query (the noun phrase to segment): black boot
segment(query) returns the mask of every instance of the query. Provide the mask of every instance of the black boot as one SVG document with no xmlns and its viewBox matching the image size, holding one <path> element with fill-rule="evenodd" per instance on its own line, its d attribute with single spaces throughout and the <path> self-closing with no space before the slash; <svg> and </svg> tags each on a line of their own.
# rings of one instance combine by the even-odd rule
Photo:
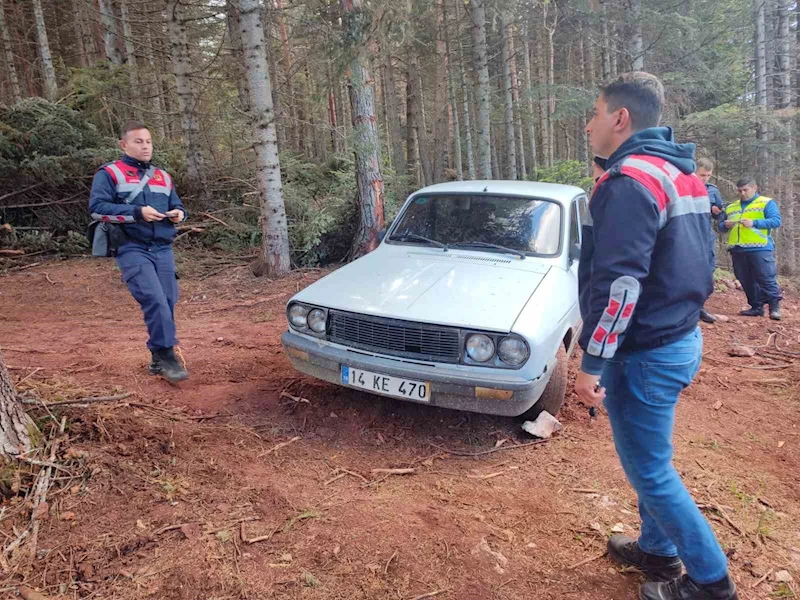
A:
<svg viewBox="0 0 800 600">
<path fill-rule="evenodd" d="M 677 557 L 665 557 L 649 554 L 640 549 L 637 541 L 623 535 L 615 535 L 610 538 L 607 545 L 609 556 L 617 562 L 627 566 L 632 566 L 644 573 L 649 580 L 656 581 L 668 581 L 680 577 L 682 570 L 682 561 Z"/>
<path fill-rule="evenodd" d="M 700 314 L 700 320 L 706 323 L 711 324 L 715 323 L 717 320 L 716 316 L 708 312 L 704 309 L 701 309 Z"/>
<path fill-rule="evenodd" d="M 774 302 L 769 305 L 769 318 L 776 321 L 780 321 L 782 317 L 781 316 L 780 306 L 779 302 Z"/>
<path fill-rule="evenodd" d="M 150 374 L 163 376 L 171 383 L 176 383 L 186 380 L 189 376 L 188 372 L 176 355 L 173 348 L 159 349 L 151 350 L 152 356 L 152 360 L 149 369 Z"/>
<path fill-rule="evenodd" d="M 729 575 L 719 582 L 706 585 L 697 584 L 686 575 L 678 579 L 668 582 L 649 582 L 642 585 L 639 591 L 639 600 L 739 600 L 735 584 Z"/>
<path fill-rule="evenodd" d="M 764 311 L 763 306 L 759 307 L 751 307 L 750 309 L 744 310 L 739 313 L 740 316 L 755 317 L 764 317 Z"/>
</svg>

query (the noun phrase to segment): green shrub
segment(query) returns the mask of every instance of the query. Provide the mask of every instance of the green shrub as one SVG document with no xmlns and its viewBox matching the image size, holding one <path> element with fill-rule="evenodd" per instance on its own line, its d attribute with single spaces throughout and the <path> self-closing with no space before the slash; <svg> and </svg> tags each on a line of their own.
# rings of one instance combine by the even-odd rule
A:
<svg viewBox="0 0 800 600">
<path fill-rule="evenodd" d="M 587 175 L 586 166 L 582 161 L 561 161 L 556 163 L 551 167 L 541 167 L 531 174 L 528 178 L 533 181 L 571 185 L 583 188 L 584 190 L 589 191 L 593 184 L 592 176 Z"/>
</svg>

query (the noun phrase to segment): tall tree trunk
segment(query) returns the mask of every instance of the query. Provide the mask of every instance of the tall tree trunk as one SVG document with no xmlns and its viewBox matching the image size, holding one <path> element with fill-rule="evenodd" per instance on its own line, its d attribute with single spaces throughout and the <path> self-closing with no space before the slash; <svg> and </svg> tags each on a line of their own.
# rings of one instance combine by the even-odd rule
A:
<svg viewBox="0 0 800 600">
<path fill-rule="evenodd" d="M 608 11 L 606 4 L 603 4 L 601 17 L 602 37 L 601 53 L 602 75 L 603 83 L 608 83 L 611 78 L 611 66 L 612 44 L 614 43 L 611 38 L 609 30 Z"/>
<path fill-rule="evenodd" d="M 406 174 L 407 170 L 406 159 L 403 147 L 403 140 L 396 81 L 390 44 L 386 42 L 383 46 L 386 92 L 385 96 L 387 117 L 389 124 L 389 136 L 391 140 L 393 166 L 396 174 L 401 176 Z M 401 197 L 405 195 L 404 191 L 400 193 Z"/>
<path fill-rule="evenodd" d="M 472 31 L 474 62 L 474 70 L 477 76 L 477 86 L 476 91 L 478 110 L 477 132 L 478 138 L 478 176 L 484 179 L 492 179 L 490 116 L 490 96 L 488 58 L 486 35 L 486 0 L 470 0 L 472 11 L 472 18 L 473 26 Z"/>
<path fill-rule="evenodd" d="M 100 16 L 106 55 L 107 59 L 115 66 L 122 66 L 122 57 L 118 47 L 117 39 L 118 35 L 117 20 L 114 14 L 113 5 L 113 0 L 99 0 Z M 173 3 L 177 0 L 172 0 Z"/>
<path fill-rule="evenodd" d="M 73 0 L 74 6 L 74 16 L 79 25 L 82 42 L 82 46 L 86 54 L 87 66 L 93 66 L 97 64 L 98 58 L 98 48 L 94 32 L 94 28 L 96 19 L 93 13 L 90 17 L 84 0 Z M 92 9 L 91 13 L 96 12 Z"/>
<path fill-rule="evenodd" d="M 423 177 L 423 184 L 427 186 L 434 183 L 433 163 L 431 159 L 430 145 L 428 139 L 428 133 L 425 115 L 423 89 L 419 66 L 419 61 L 416 53 L 413 53 L 409 63 L 409 75 L 413 80 L 413 100 L 414 123 L 416 130 L 416 135 L 418 150 L 418 158 Z"/>
<path fill-rule="evenodd" d="M 631 68 L 634 71 L 644 71 L 644 55 L 642 25 L 642 0 L 629 0 L 629 7 L 626 13 L 629 18 L 626 51 L 630 58 Z"/>
<path fill-rule="evenodd" d="M 35 424 L 23 409 L 16 396 L 15 389 L 3 359 L 2 352 L 0 352 L 0 457 L 13 457 L 30 452 L 32 448 L 31 435 L 36 429 Z"/>
<path fill-rule="evenodd" d="M 548 125 L 548 163 L 550 167 L 555 163 L 555 127 L 554 116 L 556 108 L 555 85 L 554 81 L 555 67 L 555 53 L 554 36 L 558 25 L 559 17 L 559 10 L 558 6 L 554 4 L 552 26 L 548 26 L 548 16 L 547 5 L 545 5 L 545 11 L 544 15 L 546 28 L 548 36 L 548 100 L 548 117 L 547 121 Z"/>
<path fill-rule="evenodd" d="M 784 109 L 790 107 L 792 100 L 791 76 L 792 72 L 791 65 L 792 52 L 791 54 L 792 41 L 790 35 L 789 17 L 792 2 L 789 0 L 779 0 L 778 9 L 777 58 L 779 69 L 779 78 L 780 84 L 777 105 L 778 109 Z"/>
<path fill-rule="evenodd" d="M 357 233 L 350 252 L 351 258 L 357 258 L 375 249 L 379 243 L 378 232 L 384 228 L 384 196 L 380 157 L 380 144 L 376 125 L 374 97 L 371 78 L 365 53 L 367 41 L 365 37 L 371 22 L 371 15 L 362 4 L 362 0 L 341 0 L 344 30 L 351 59 L 349 66 L 351 87 L 351 101 L 353 116 L 353 125 L 355 138 L 356 178 L 359 194 L 360 219 Z"/>
<path fill-rule="evenodd" d="M 454 136 L 453 148 L 454 152 L 454 164 L 457 180 L 463 180 L 463 170 L 461 140 L 456 84 L 453 75 L 453 63 L 451 59 L 451 47 L 446 1 L 441 2 L 446 56 L 447 72 L 447 81 L 449 93 L 450 112 L 453 122 L 452 128 Z"/>
<path fill-rule="evenodd" d="M 41 4 L 41 0 L 32 0 L 36 26 L 38 50 L 42 65 L 45 97 L 52 102 L 56 100 L 58 93 L 58 89 L 56 75 L 47 34 L 44 17 Z"/>
<path fill-rule="evenodd" d="M 407 171 L 409 176 L 416 187 L 420 187 L 420 155 L 418 135 L 419 125 L 417 120 L 416 99 L 418 83 L 418 79 L 410 61 L 408 61 L 409 67 L 407 71 L 406 82 L 407 93 L 406 94 L 406 130 L 407 164 Z"/>
<path fill-rule="evenodd" d="M 514 41 L 516 29 L 513 23 L 510 28 L 508 39 L 509 51 L 509 64 L 511 73 L 512 91 L 514 115 L 514 124 L 517 149 L 516 147 L 517 170 L 519 179 L 524 179 L 527 174 L 524 137 L 522 119 L 522 106 L 520 100 L 520 94 L 517 65 L 515 43 Z"/>
<path fill-rule="evenodd" d="M 181 121 L 184 148 L 187 160 L 187 173 L 195 186 L 204 180 L 203 158 L 199 143 L 199 125 L 196 113 L 196 101 L 191 74 L 192 69 L 189 51 L 185 17 L 183 10 L 182 0 L 168 0 L 167 7 L 167 14 L 173 69 L 176 80 L 176 88 Z"/>
<path fill-rule="evenodd" d="M 590 156 L 588 135 L 586 131 L 587 123 L 586 113 L 582 112 L 579 116 L 578 121 L 578 129 L 576 133 L 578 144 L 578 160 L 584 162 L 588 171 L 590 164 Z M 583 27 L 581 27 L 581 33 L 579 38 L 580 84 L 583 89 L 587 89 L 587 69 L 588 57 L 587 46 L 592 43 L 588 39 L 587 41 L 583 32 Z"/>
<path fill-rule="evenodd" d="M 552 166 L 552 156 L 551 139 L 549 135 L 548 117 L 549 109 L 549 105 L 546 87 L 547 89 L 548 76 L 546 46 L 545 47 L 544 40 L 546 33 L 542 24 L 538 29 L 536 37 L 537 59 L 537 66 L 539 85 L 538 101 L 539 107 L 539 128 L 541 139 L 541 145 L 542 161 L 547 168 Z"/>
<path fill-rule="evenodd" d="M 779 165 L 782 188 L 781 199 L 783 203 L 783 224 L 784 238 L 783 263 L 788 274 L 792 275 L 797 272 L 797 244 L 795 238 L 794 165 L 794 114 L 784 118 L 784 138 L 785 150 L 781 151 L 777 161 Z M 777 108 L 783 111 L 792 106 L 793 95 L 792 80 L 794 48 L 793 40 L 790 36 L 790 13 L 792 0 L 779 0 L 777 7 L 778 19 L 776 49 L 778 64 L 779 92 L 776 97 L 778 101 Z"/>
<path fill-rule="evenodd" d="M 150 120 L 154 125 L 155 131 L 161 140 L 167 139 L 167 132 L 165 124 L 168 120 L 165 107 L 164 96 L 161 81 L 161 65 L 156 63 L 153 44 L 152 29 L 153 25 L 148 23 L 145 28 L 146 56 L 151 79 L 149 87 L 149 91 L 152 116 Z"/>
<path fill-rule="evenodd" d="M 242 110 L 249 111 L 249 91 L 247 87 L 247 83 L 246 68 L 244 62 L 242 43 L 242 37 L 239 11 L 236 0 L 226 0 L 226 25 L 230 44 L 234 67 L 233 77 L 236 81 L 239 103 Z M 269 52 L 268 41 L 266 51 Z"/>
<path fill-rule="evenodd" d="M 130 85 L 130 97 L 135 107 L 135 116 L 137 120 L 142 120 L 142 112 L 139 107 L 140 99 L 140 93 L 138 67 L 135 52 L 134 36 L 131 17 L 129 11 L 128 0 L 119 0 L 120 13 L 122 22 L 125 52 L 125 60 L 127 65 Z"/>
<path fill-rule="evenodd" d="M 6 61 L 6 69 L 8 76 L 13 102 L 19 102 L 22 98 L 21 91 L 14 61 L 14 57 L 9 30 L 5 15 L 4 0 L 0 0 L 0 33 L 2 37 L 3 48 Z"/>
<path fill-rule="evenodd" d="M 282 0 L 275 0 L 275 14 L 281 41 L 282 59 L 284 74 L 286 93 L 283 103 L 288 104 L 288 124 L 287 129 L 293 151 L 297 153 L 301 153 L 301 146 L 300 125 L 298 122 L 298 109 L 293 82 L 294 80 L 292 61 L 292 54 Z"/>
<path fill-rule="evenodd" d="M 464 53 L 463 44 L 461 40 L 459 9 L 460 0 L 455 0 L 456 32 L 459 48 L 459 70 L 460 82 L 463 98 L 463 115 L 465 138 L 465 145 L 467 157 L 467 168 L 468 178 L 473 181 L 476 177 L 476 173 L 473 146 L 471 120 L 468 89 L 467 84 L 465 70 L 466 59 Z"/>
<path fill-rule="evenodd" d="M 72 21 L 74 38 L 78 55 L 79 65 L 82 69 L 88 67 L 90 63 L 84 43 L 84 39 L 83 26 L 80 5 L 82 0 L 71 0 Z M 0 11 L 2 11 L 1 6 Z"/>
<path fill-rule="evenodd" d="M 767 104 L 767 77 L 765 43 L 765 13 L 764 0 L 754 0 L 756 7 L 755 64 L 756 80 L 756 104 L 761 110 L 756 134 L 759 146 L 758 153 L 758 168 L 762 176 L 761 185 L 765 188 L 767 184 L 765 180 L 768 166 L 768 151 L 767 147 L 768 135 L 767 126 L 765 121 Z"/>
<path fill-rule="evenodd" d="M 263 10 L 260 0 L 239 0 L 241 33 L 248 83 L 256 164 L 257 181 L 260 194 L 260 221 L 262 236 L 260 264 L 254 269 L 255 275 L 282 276 L 291 270 L 287 221 L 283 196 L 275 121 L 263 23 Z"/>
<path fill-rule="evenodd" d="M 532 80 L 529 31 L 526 24 L 523 33 L 524 71 L 525 78 L 526 94 L 526 102 L 528 117 L 528 133 L 530 148 L 530 162 L 531 172 L 535 175 L 538 168 L 538 163 L 537 150 L 534 103 L 533 99 L 534 93 Z"/>
<path fill-rule="evenodd" d="M 449 158 L 448 97 L 448 69 L 446 47 L 444 36 L 444 29 L 443 10 L 444 0 L 436 0 L 437 9 L 436 46 L 436 81 L 434 91 L 434 99 L 432 115 L 434 120 L 433 125 L 434 129 L 433 182 L 440 182 L 444 180 L 444 173 Z"/>
<path fill-rule="evenodd" d="M 511 57 L 509 37 L 509 25 L 505 16 L 501 14 L 499 21 L 501 32 L 502 64 L 503 72 L 505 148 L 505 175 L 507 179 L 513 180 L 517 179 L 516 139 L 514 126 L 513 103 L 513 86 L 511 72 Z"/>
</svg>

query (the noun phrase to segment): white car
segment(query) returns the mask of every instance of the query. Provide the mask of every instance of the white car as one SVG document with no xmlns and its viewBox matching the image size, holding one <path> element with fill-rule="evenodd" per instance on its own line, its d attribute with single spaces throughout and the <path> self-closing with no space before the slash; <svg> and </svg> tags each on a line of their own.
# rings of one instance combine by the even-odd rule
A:
<svg viewBox="0 0 800 600">
<path fill-rule="evenodd" d="M 555 416 L 564 400 L 568 358 L 582 326 L 578 302 L 577 265 L 580 252 L 581 221 L 588 214 L 587 195 L 581 188 L 564 185 L 513 181 L 460 181 L 429 186 L 411 195 L 376 250 L 327 276 L 295 295 L 286 306 L 289 328 L 282 338 L 284 349 L 296 369 L 315 378 L 385 396 L 442 407 L 497 415 L 534 417 L 544 409 Z"/>
</svg>

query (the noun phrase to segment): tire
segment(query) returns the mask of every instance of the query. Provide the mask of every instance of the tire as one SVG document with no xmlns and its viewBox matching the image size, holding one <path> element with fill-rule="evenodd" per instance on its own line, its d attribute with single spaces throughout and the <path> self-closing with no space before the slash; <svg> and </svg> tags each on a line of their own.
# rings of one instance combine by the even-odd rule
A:
<svg viewBox="0 0 800 600">
<path fill-rule="evenodd" d="M 534 420 L 542 411 L 546 411 L 555 417 L 560 409 L 565 398 L 568 376 L 568 357 L 566 349 L 563 345 L 559 345 L 556 357 L 555 367 L 550 379 L 538 401 L 529 409 L 521 414 L 519 418 L 526 420 Z"/>
</svg>

